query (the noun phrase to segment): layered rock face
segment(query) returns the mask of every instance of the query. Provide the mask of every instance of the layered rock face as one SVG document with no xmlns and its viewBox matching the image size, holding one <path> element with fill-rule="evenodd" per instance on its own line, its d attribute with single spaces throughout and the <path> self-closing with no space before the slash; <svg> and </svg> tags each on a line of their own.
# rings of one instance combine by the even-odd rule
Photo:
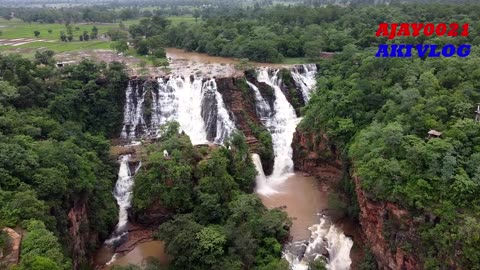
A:
<svg viewBox="0 0 480 270">
<path fill-rule="evenodd" d="M 380 269 L 397 270 L 409 270 L 422 269 L 421 263 L 414 253 L 403 248 L 407 243 L 410 244 L 417 242 L 415 229 L 415 225 L 408 212 L 391 202 L 375 201 L 369 198 L 367 193 L 361 188 L 361 179 L 354 174 L 352 176 L 355 187 L 356 198 L 360 209 L 359 220 L 362 230 L 362 238 L 374 255 Z M 336 148 L 334 144 L 329 141 L 327 136 L 323 133 L 317 134 L 309 134 L 297 128 L 292 144 L 293 150 L 293 158 L 296 170 L 300 170 L 306 172 L 315 176 L 322 181 L 326 181 L 330 184 L 338 183 L 339 179 L 341 178 L 344 164 L 340 160 L 340 150 Z"/>
<path fill-rule="evenodd" d="M 247 142 L 252 152 L 255 152 L 259 145 L 259 139 L 255 135 L 254 128 L 262 126 L 262 124 L 256 113 L 255 98 L 252 91 L 250 91 L 243 77 L 238 78 L 229 77 L 225 78 L 215 78 L 218 90 L 221 94 L 226 107 L 233 115 L 237 129 L 241 130 L 247 138 Z M 264 83 L 258 82 L 253 76 L 246 72 L 246 78 L 262 90 L 261 92 L 265 99 L 273 106 L 274 98 L 273 92 L 269 86 Z M 262 165 L 266 175 L 271 174 L 273 170 L 273 157 L 269 159 L 262 158 Z"/>
<path fill-rule="evenodd" d="M 326 134 L 307 134 L 298 128 L 294 134 L 292 143 L 294 167 L 297 170 L 311 174 L 331 184 L 335 184 L 338 183 L 342 175 L 342 165 L 340 159 L 340 154 L 334 145 L 330 144 Z"/>
<path fill-rule="evenodd" d="M 70 223 L 69 232 L 71 239 L 71 244 L 72 266 L 74 270 L 81 269 L 81 266 L 87 263 L 86 258 L 90 257 L 89 251 L 89 247 L 96 246 L 100 244 L 104 239 L 99 239 L 99 236 L 97 232 L 91 231 L 89 229 L 89 220 L 88 213 L 87 204 L 84 198 L 80 198 L 75 200 L 73 207 L 69 210 L 68 217 Z"/>
<path fill-rule="evenodd" d="M 415 240 L 415 233 L 413 223 L 408 212 L 394 204 L 389 202 L 376 202 L 367 198 L 366 194 L 361 188 L 361 180 L 358 176 L 354 175 L 355 189 L 361 212 L 359 218 L 365 238 L 368 242 L 369 246 L 376 258 L 381 269 L 401 270 L 410 270 L 421 269 L 419 259 L 412 253 L 408 253 L 399 246 L 407 240 L 410 242 Z"/>
</svg>

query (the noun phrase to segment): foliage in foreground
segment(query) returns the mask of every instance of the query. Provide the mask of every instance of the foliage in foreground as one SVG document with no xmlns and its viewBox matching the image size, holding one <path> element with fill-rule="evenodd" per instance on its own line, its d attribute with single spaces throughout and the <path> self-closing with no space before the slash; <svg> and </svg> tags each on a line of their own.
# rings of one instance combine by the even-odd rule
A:
<svg viewBox="0 0 480 270">
<path fill-rule="evenodd" d="M 243 135 L 235 134 L 226 147 L 220 147 L 203 151 L 203 154 L 191 145 L 189 137 L 178 133 L 178 123 L 172 122 L 166 126 L 159 142 L 148 150 L 148 155 L 142 170 L 137 175 L 134 190 L 134 208 L 143 209 L 156 203 L 171 208 L 175 213 L 173 219 L 161 225 L 156 237 L 166 242 L 166 252 L 174 258 L 170 269 L 288 269 L 288 263 L 281 261 L 281 244 L 287 237 L 290 224 L 285 212 L 277 209 L 267 210 L 257 196 L 252 193 L 252 186 L 256 173 Z M 168 150 L 169 158 L 164 158 L 162 150 Z M 229 145 L 232 150 L 227 150 Z"/>
<path fill-rule="evenodd" d="M 75 202 L 85 201 L 89 219 L 87 230 L 98 233 L 100 239 L 106 238 L 116 222 L 117 212 L 111 189 L 115 180 L 115 165 L 109 157 L 109 143 L 105 137 L 116 134 L 121 120 L 125 83 L 128 78 L 123 71 L 123 66 L 117 63 L 112 63 L 108 66 L 87 61 L 61 70 L 55 69 L 52 52 L 38 52 L 34 63 L 17 55 L 0 56 L 0 228 L 5 226 L 14 227 L 19 226 L 27 230 L 21 249 L 21 269 L 71 269 L 68 262 L 71 240 L 68 230 L 70 225 L 67 215 Z M 91 246 L 87 253 L 93 251 Z"/>
</svg>

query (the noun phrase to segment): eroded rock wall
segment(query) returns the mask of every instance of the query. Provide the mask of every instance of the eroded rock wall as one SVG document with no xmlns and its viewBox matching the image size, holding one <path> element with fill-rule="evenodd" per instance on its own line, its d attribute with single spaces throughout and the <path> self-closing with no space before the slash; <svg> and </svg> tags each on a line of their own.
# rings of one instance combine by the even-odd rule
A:
<svg viewBox="0 0 480 270">
<path fill-rule="evenodd" d="M 409 212 L 395 204 L 390 202 L 372 200 L 362 188 L 360 178 L 352 172 L 352 178 L 354 183 L 356 197 L 360 211 L 358 219 L 360 223 L 363 241 L 370 248 L 378 263 L 379 269 L 398 270 L 414 270 L 423 268 L 421 262 L 412 250 L 407 251 L 405 247 L 411 245 L 418 241 L 414 223 Z M 315 176 L 322 181 L 326 181 L 330 184 L 338 183 L 344 169 L 341 160 L 341 151 L 328 138 L 323 132 L 312 134 L 303 131 L 297 127 L 292 143 L 293 151 L 293 157 L 295 169 L 305 172 Z"/>
</svg>

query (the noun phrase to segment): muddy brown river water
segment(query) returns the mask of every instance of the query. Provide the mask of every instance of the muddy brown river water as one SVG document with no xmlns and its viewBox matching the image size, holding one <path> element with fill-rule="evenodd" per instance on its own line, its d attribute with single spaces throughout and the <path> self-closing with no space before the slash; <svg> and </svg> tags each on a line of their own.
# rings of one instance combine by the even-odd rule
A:
<svg viewBox="0 0 480 270">
<path fill-rule="evenodd" d="M 300 173 L 296 173 L 290 177 L 275 189 L 279 192 L 268 196 L 259 195 L 262 201 L 267 208 L 283 207 L 284 209 L 292 219 L 293 223 L 290 232 L 293 241 L 309 239 L 310 235 L 308 227 L 319 222 L 319 218 L 318 213 L 328 207 L 328 194 L 314 177 L 305 177 Z"/>
<path fill-rule="evenodd" d="M 159 260 L 162 265 L 167 265 L 170 261 L 169 256 L 165 253 L 165 249 L 164 242 L 160 241 L 149 241 L 151 242 L 146 242 L 138 244 L 134 249 L 124 256 L 119 258 L 113 262 L 110 266 L 104 269 L 109 269 L 115 265 L 125 266 L 130 264 L 141 265 L 150 257 L 152 257 Z"/>
<path fill-rule="evenodd" d="M 215 77 L 242 76 L 243 72 L 236 70 L 235 66 L 240 62 L 239 59 L 233 58 L 210 56 L 204 53 L 190 52 L 181 49 L 173 48 L 167 48 L 165 51 L 170 64 L 169 67 L 173 74 L 190 76 L 192 74 Z M 260 67 L 264 66 L 280 68 L 281 67 L 288 67 L 292 65 L 280 64 L 266 63 L 250 62 L 252 66 Z"/>
</svg>

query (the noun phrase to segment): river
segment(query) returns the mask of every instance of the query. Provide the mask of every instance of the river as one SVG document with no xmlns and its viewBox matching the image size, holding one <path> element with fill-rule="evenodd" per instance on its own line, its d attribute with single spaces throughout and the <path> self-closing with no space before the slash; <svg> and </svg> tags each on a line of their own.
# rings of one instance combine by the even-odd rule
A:
<svg viewBox="0 0 480 270">
<path fill-rule="evenodd" d="M 290 230 L 290 235 L 293 241 L 306 240 L 310 237 L 310 231 L 307 229 L 313 224 L 318 223 L 319 218 L 317 214 L 328 207 L 328 195 L 326 191 L 323 191 L 317 180 L 313 177 L 306 177 L 299 173 L 295 173 L 284 182 L 275 188 L 277 192 L 267 196 L 259 194 L 262 201 L 267 208 L 273 208 L 280 207 L 284 209 L 293 220 L 293 224 Z"/>
<path fill-rule="evenodd" d="M 273 104 L 266 103 L 255 84 L 248 83 L 255 96 L 257 116 L 271 134 L 275 158 L 273 172 L 269 177 L 264 175 L 260 157 L 256 154 L 252 154 L 258 172 L 256 192 L 267 208 L 283 208 L 292 219 L 291 238 L 284 248 L 284 256 L 290 263 L 293 270 L 308 269 L 308 263 L 321 256 L 325 258 L 328 270 L 349 270 L 352 262 L 350 254 L 353 246 L 352 238 L 346 236 L 342 228 L 350 227 L 342 224 L 335 224 L 331 217 L 322 215 L 322 211 L 328 208 L 328 189 L 313 177 L 304 177 L 302 173 L 293 171 L 292 149 L 291 144 L 295 129 L 300 120 L 282 89 L 282 76 L 277 76 L 279 72 L 278 67 L 283 65 L 254 63 L 257 68 L 257 81 L 271 86 L 275 98 Z M 176 120 L 180 123 L 181 129 L 192 138 L 192 142 L 200 143 L 208 141 L 220 144 L 236 127 L 216 86 L 216 80 L 204 80 L 216 76 L 240 76 L 234 66 L 240 62 L 235 59 L 210 56 L 176 49 L 166 49 L 173 76 L 167 81 L 159 77 L 154 83 L 159 90 L 151 91 L 152 101 L 150 105 L 144 102 L 147 86 L 132 79 L 126 91 L 126 105 L 124 111 L 124 126 L 122 130 L 122 139 L 131 142 L 143 137 L 155 135 L 159 125 L 167 121 Z M 130 236 L 127 211 L 131 206 L 131 191 L 134 184 L 134 174 L 142 164 L 131 164 L 130 155 L 125 155 L 120 159 L 121 165 L 114 194 L 120 207 L 119 221 L 116 229 L 111 238 L 105 242 L 107 246 L 117 246 Z M 169 260 L 164 251 L 163 242 L 151 241 L 138 244 L 130 252 L 117 254 L 110 260 L 110 265 L 141 264 L 146 257 L 156 257 L 163 263 L 167 264 Z M 290 67 L 297 88 L 301 88 L 304 101 L 308 102 L 309 96 L 315 86 L 316 64 Z M 212 108 L 217 123 L 212 122 L 201 111 L 205 108 Z M 210 132 L 209 127 L 214 127 L 219 136 L 207 137 Z M 147 105 L 153 107 L 148 109 L 152 112 L 149 119 L 143 114 Z M 101 250 L 98 256 L 108 258 L 108 251 L 104 255 Z"/>
</svg>

